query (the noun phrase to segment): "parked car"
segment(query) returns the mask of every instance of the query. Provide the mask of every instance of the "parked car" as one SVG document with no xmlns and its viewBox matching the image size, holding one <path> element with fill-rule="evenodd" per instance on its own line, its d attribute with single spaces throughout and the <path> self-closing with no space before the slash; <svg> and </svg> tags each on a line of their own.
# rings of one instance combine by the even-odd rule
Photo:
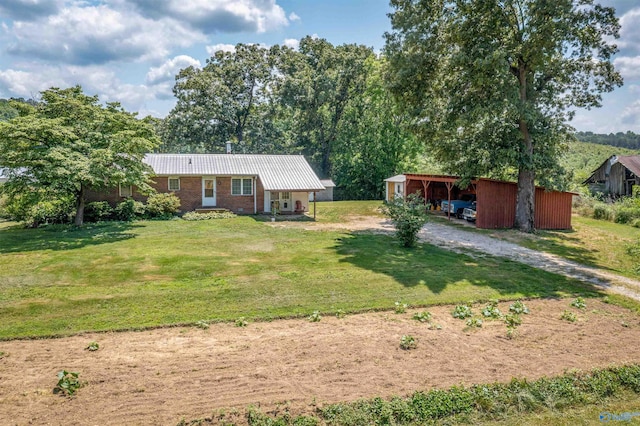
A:
<svg viewBox="0 0 640 426">
<path fill-rule="evenodd" d="M 463 218 L 469 222 L 476 222 L 477 205 L 476 201 L 474 201 L 471 206 L 464 209 L 463 214 Z"/>
<path fill-rule="evenodd" d="M 450 206 L 448 200 L 442 200 L 441 205 L 441 211 L 446 214 L 449 213 L 456 216 L 457 218 L 462 219 L 463 215 L 464 209 L 470 207 L 475 200 L 475 194 L 463 194 L 460 199 L 455 200 L 451 200 Z"/>
</svg>

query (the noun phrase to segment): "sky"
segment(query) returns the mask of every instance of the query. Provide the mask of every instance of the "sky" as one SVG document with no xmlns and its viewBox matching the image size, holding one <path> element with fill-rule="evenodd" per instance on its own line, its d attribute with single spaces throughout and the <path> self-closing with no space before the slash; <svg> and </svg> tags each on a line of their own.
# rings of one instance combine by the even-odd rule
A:
<svg viewBox="0 0 640 426">
<path fill-rule="evenodd" d="M 163 118 L 175 104 L 172 89 L 177 71 L 190 65 L 202 66 L 215 50 L 232 48 L 236 43 L 255 43 L 267 46 L 278 44 L 296 47 L 299 40 L 306 35 L 317 36 L 337 45 L 347 43 L 364 44 L 379 52 L 384 44 L 383 33 L 392 29 L 387 14 L 392 11 L 386 0 L 33 0 L 0 0 L 0 98 L 18 97 L 31 98 L 47 88 L 81 85 L 87 94 L 97 94 L 102 101 L 118 101 L 129 111 L 136 111 L 142 116 L 151 115 Z M 589 111 L 579 109 L 571 124 L 578 130 L 602 133 L 634 131 L 640 134 L 640 0 L 600 0 L 602 5 L 615 7 L 622 26 L 618 43 L 620 50 L 613 62 L 626 80 L 624 86 L 604 95 L 602 108 Z"/>
</svg>

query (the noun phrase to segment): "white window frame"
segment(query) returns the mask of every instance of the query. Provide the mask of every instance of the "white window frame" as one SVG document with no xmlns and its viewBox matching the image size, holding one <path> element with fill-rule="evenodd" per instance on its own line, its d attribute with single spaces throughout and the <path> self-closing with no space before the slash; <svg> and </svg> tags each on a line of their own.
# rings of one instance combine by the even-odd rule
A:
<svg viewBox="0 0 640 426">
<path fill-rule="evenodd" d="M 234 196 L 250 196 L 254 194 L 254 187 L 253 178 L 251 177 L 234 177 L 232 178 L 231 179 L 231 194 Z M 245 180 L 249 180 L 251 183 L 251 190 L 248 194 L 243 191 L 245 190 L 244 183 Z M 240 181 L 240 193 L 234 193 L 234 187 L 233 182 L 237 180 Z"/>
<path fill-rule="evenodd" d="M 175 176 L 171 176 L 169 177 L 168 178 L 168 191 L 173 192 L 180 191 L 180 178 Z M 177 189 L 174 188 L 173 190 L 171 187 L 171 182 L 172 180 L 177 181 Z"/>
<path fill-rule="evenodd" d="M 132 197 L 133 193 L 132 185 L 127 185 L 119 184 L 119 196 L 124 198 L 128 198 Z M 127 188 L 128 189 L 128 194 L 126 194 L 127 191 L 123 191 L 123 188 Z"/>
</svg>

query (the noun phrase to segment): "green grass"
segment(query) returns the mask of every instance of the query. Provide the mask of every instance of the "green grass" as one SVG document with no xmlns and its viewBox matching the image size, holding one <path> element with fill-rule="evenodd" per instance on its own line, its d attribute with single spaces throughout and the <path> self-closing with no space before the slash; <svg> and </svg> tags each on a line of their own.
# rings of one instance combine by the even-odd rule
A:
<svg viewBox="0 0 640 426">
<path fill-rule="evenodd" d="M 355 216 L 367 216 L 384 217 L 380 209 L 382 205 L 382 201 L 339 201 L 337 202 L 317 202 L 317 210 L 316 221 L 322 223 L 337 223 L 344 222 Z M 314 207 L 312 201 L 309 205 L 309 216 L 313 218 Z"/>
<path fill-rule="evenodd" d="M 573 215 L 572 220 L 573 230 L 561 231 L 539 231 L 532 235 L 523 234 L 513 230 L 484 231 L 500 238 L 508 240 L 529 248 L 554 254 L 582 264 L 608 270 L 631 278 L 640 279 L 640 275 L 634 270 L 640 262 L 637 258 L 627 253 L 627 246 L 640 242 L 640 229 L 627 225 L 577 216 Z"/>
<path fill-rule="evenodd" d="M 569 279 L 499 258 L 484 258 L 479 261 L 428 245 L 409 250 L 400 247 L 392 237 L 384 235 L 327 231 L 308 231 L 293 227 L 271 227 L 251 217 L 192 222 L 180 220 L 96 224 L 81 228 L 53 227 L 35 230 L 6 226 L 0 227 L 0 339 L 74 334 L 82 331 L 119 330 L 208 321 L 232 321 L 240 316 L 251 320 L 310 315 L 315 310 L 325 313 L 341 310 L 348 312 L 393 308 L 395 300 L 401 300 L 415 306 L 456 303 L 478 300 L 568 296 L 576 294 L 596 295 L 594 288 Z M 349 207 L 334 203 L 340 209 L 338 213 L 327 212 L 327 217 L 340 217 Z M 372 203 L 364 202 L 362 208 L 367 211 Z"/>
</svg>

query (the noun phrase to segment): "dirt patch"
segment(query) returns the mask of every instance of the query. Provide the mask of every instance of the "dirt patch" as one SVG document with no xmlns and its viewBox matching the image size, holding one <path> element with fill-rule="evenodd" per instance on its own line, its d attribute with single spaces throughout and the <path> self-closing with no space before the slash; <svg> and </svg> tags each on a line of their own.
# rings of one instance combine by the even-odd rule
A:
<svg viewBox="0 0 640 426">
<path fill-rule="evenodd" d="M 229 324 L 216 324 L 205 330 L 194 328 L 175 328 L 136 332 L 89 334 L 58 339 L 0 342 L 0 350 L 8 355 L 0 359 L 0 424 L 176 424 L 181 418 L 192 419 L 211 415 L 214 410 L 227 407 L 243 408 L 257 403 L 267 410 L 286 400 L 294 412 L 311 411 L 316 405 L 379 396 L 405 395 L 415 391 L 457 385 L 509 380 L 514 376 L 531 378 L 560 374 L 571 368 L 585 369 L 640 361 L 640 345 L 632 344 L 640 339 L 640 318 L 627 309 L 587 299 L 587 310 L 577 312 L 578 322 L 572 323 L 559 319 L 562 311 L 569 308 L 569 300 L 537 300 L 527 302 L 530 310 L 515 340 L 507 340 L 505 324 L 486 320 L 483 328 L 471 331 L 465 329 L 464 321 L 452 318 L 450 305 L 429 309 L 441 330 L 433 330 L 411 318 L 413 309 L 401 315 L 389 312 L 352 315 L 342 319 L 326 316 L 315 324 L 302 319 L 249 324 L 245 329 Z M 81 380 L 88 382 L 74 398 L 64 398 L 51 393 L 60 369 L 79 372 Z M 406 351 L 399 348 L 400 337 L 411 333 L 417 340 L 417 349 Z M 101 346 L 95 353 L 83 349 L 93 340 Z M 498 305 L 503 312 L 508 310 L 507 303 Z M 479 314 L 481 306 L 474 306 L 474 311 Z"/>
</svg>

